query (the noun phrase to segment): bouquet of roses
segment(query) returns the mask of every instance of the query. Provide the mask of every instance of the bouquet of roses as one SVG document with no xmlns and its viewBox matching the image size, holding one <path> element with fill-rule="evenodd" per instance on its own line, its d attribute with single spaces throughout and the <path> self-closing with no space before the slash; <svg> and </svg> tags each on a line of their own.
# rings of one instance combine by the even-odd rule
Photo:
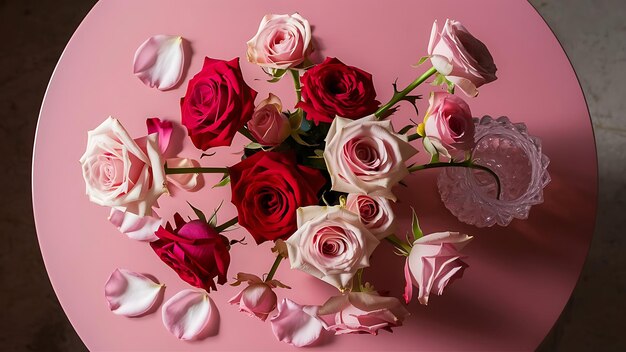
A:
<svg viewBox="0 0 626 352">
<path fill-rule="evenodd" d="M 90 201 L 111 208 L 110 221 L 132 239 L 150 242 L 153 251 L 186 282 L 200 290 L 184 290 L 167 301 L 162 308 L 164 325 L 181 340 L 205 337 L 215 308 L 207 294 L 229 280 L 230 247 L 243 241 L 226 239 L 223 232 L 237 224 L 247 230 L 257 244 L 273 240 L 274 263 L 268 273 L 238 273 L 232 285 L 245 285 L 229 302 L 241 311 L 265 321 L 268 317 L 274 334 L 280 340 L 298 346 L 310 345 L 326 330 L 338 334 L 367 332 L 373 334 L 399 326 L 409 314 L 403 304 L 411 301 L 414 289 L 420 304 L 427 304 L 431 294 L 441 295 L 448 284 L 461 277 L 467 266 L 460 251 L 473 237 L 453 231 L 424 234 L 413 211 L 412 232 L 399 238 L 392 204 L 397 200 L 393 189 L 413 173 L 429 168 L 472 168 L 489 176 L 500 194 L 499 178 L 492 170 L 473 161 L 470 154 L 475 144 L 475 126 L 469 106 L 457 92 L 474 98 L 480 86 L 495 80 L 496 67 L 486 46 L 457 21 L 448 20 L 441 26 L 435 21 L 426 54 L 415 66 L 433 65 L 402 90 L 394 82 L 392 98 L 383 104 L 378 100 L 371 74 L 331 56 L 319 63 L 312 62 L 313 43 L 310 23 L 298 14 L 264 16 L 257 32 L 247 44 L 247 60 L 267 72 L 269 83 L 292 78 L 298 102 L 290 108 L 274 93 L 257 100 L 257 94 L 245 81 L 237 58 L 228 61 L 206 57 L 203 68 L 190 80 L 181 103 L 181 120 L 193 144 L 202 151 L 231 144 L 237 132 L 248 138 L 241 161 L 233 165 L 200 166 L 199 161 L 170 155 L 168 148 L 172 134 L 173 122 L 147 119 L 148 135 L 134 140 L 116 119 L 110 118 L 88 134 L 87 150 L 80 160 Z M 198 219 L 186 221 L 180 214 L 164 216 L 156 214 L 157 200 L 172 187 L 197 191 L 199 173 L 224 174 L 217 187 L 230 186 L 238 217 L 218 225 L 217 210 L 209 216 L 192 206 Z M 134 72 L 146 85 L 167 91 L 183 78 L 183 38 L 159 35 L 148 39 L 136 52 Z M 112 311 L 127 316 L 141 315 L 152 309 L 163 286 L 142 275 L 121 268 L 112 274 L 104 291 Z M 392 250 L 407 259 L 403 274 L 407 282 L 402 300 L 384 295 L 361 279 L 375 250 Z M 337 288 L 337 295 L 311 305 L 301 305 L 287 298 L 278 301 L 276 290 L 290 288 L 274 276 L 282 261 Z M 433 87 L 421 123 L 394 127 L 393 117 L 399 103 L 404 100 L 417 107 L 419 97 L 410 93 L 428 80 Z M 430 162 L 422 165 L 409 163 L 419 148 L 430 154 Z"/>
</svg>

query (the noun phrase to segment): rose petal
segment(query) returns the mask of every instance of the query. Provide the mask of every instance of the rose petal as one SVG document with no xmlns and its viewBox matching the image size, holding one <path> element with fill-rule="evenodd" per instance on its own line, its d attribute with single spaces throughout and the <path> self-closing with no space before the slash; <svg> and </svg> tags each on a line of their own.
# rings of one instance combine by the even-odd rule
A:
<svg viewBox="0 0 626 352">
<path fill-rule="evenodd" d="M 125 234 L 130 238 L 135 240 L 151 242 L 156 240 L 159 238 L 154 234 L 162 224 L 162 219 L 157 216 L 154 212 L 152 216 L 142 216 L 112 208 L 108 219 L 121 233 Z"/>
<path fill-rule="evenodd" d="M 158 133 L 158 140 L 159 148 L 162 154 L 165 154 L 170 142 L 173 129 L 172 122 L 167 120 L 162 121 L 157 118 L 147 118 L 146 122 L 148 134 Z"/>
<path fill-rule="evenodd" d="M 213 303 L 206 291 L 202 290 L 187 289 L 178 293 L 167 301 L 163 306 L 162 311 L 162 317 L 165 327 L 176 337 L 183 340 L 192 340 L 199 339 L 206 337 L 206 333 L 213 320 L 217 318 L 217 312 L 213 312 Z"/>
<path fill-rule="evenodd" d="M 155 35 L 144 42 L 137 50 L 135 54 L 133 72 L 143 83 L 150 87 L 155 87 L 160 90 L 167 90 L 173 88 L 180 80 L 182 76 L 184 61 L 183 38 L 179 36 Z"/>
<path fill-rule="evenodd" d="M 301 347 L 309 345 L 318 340 L 324 327 L 322 322 L 317 316 L 317 311 L 320 307 L 310 306 L 302 306 L 288 299 L 283 299 L 278 306 L 278 314 L 271 318 L 272 329 L 277 339 L 283 342 L 291 344 L 297 347 Z"/>
<path fill-rule="evenodd" d="M 124 269 L 116 269 L 110 276 L 105 285 L 105 297 L 108 303 L 109 309 L 115 314 L 131 317 L 138 316 L 148 312 L 159 299 L 165 285 L 156 283 L 146 276 Z"/>
<path fill-rule="evenodd" d="M 191 191 L 195 189 L 198 185 L 199 175 L 198 173 L 189 173 L 187 174 L 171 174 L 166 177 L 169 182 L 182 189 L 187 191 Z M 168 168 L 193 168 L 200 167 L 199 162 L 193 159 L 183 158 L 171 158 L 166 160 Z"/>
<path fill-rule="evenodd" d="M 403 295 L 404 300 L 408 305 L 412 298 L 413 288 L 413 280 L 410 269 L 409 265 L 409 261 L 407 257 L 404 268 L 405 282 L 405 289 Z"/>
</svg>

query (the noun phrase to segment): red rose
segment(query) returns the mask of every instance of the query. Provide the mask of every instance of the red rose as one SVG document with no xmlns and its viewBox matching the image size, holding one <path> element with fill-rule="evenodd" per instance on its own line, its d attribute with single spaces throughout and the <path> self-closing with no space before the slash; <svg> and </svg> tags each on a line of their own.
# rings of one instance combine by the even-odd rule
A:
<svg viewBox="0 0 626 352">
<path fill-rule="evenodd" d="M 173 230 L 168 222 L 166 228 L 160 227 L 155 234 L 160 240 L 149 243 L 160 259 L 177 272 L 181 279 L 193 286 L 204 289 L 208 291 L 217 289 L 213 278 L 218 277 L 217 282 L 222 286 L 227 280 L 227 272 L 230 261 L 230 257 L 227 244 L 228 240 L 205 222 L 200 220 L 194 220 L 186 223 L 177 212 L 174 216 L 177 229 Z"/>
<path fill-rule="evenodd" d="M 312 121 L 317 125 L 321 122 L 331 123 L 336 115 L 351 119 L 357 119 L 372 114 L 378 109 L 380 102 L 376 100 L 376 92 L 372 80 L 371 74 L 355 67 L 345 65 L 336 58 L 327 58 L 324 62 L 308 70 L 302 77 L 302 96 L 304 101 L 295 106 L 301 108 L 307 113 L 306 118 Z"/>
<path fill-rule="evenodd" d="M 202 70 L 189 81 L 185 97 L 181 99 L 181 106 L 182 124 L 187 127 L 188 133 L 196 147 L 203 150 L 218 146 L 229 146 L 234 136 L 250 119 L 254 110 L 254 101 L 257 93 L 245 83 L 240 69 L 238 57 L 228 62 L 206 57 Z"/>
<path fill-rule="evenodd" d="M 287 239 L 296 229 L 297 208 L 301 207 L 319 204 L 317 195 L 326 182 L 321 171 L 297 164 L 294 155 L 275 152 L 259 152 L 229 168 L 232 193 L 232 203 L 237 207 L 239 224 L 248 230 L 258 244 L 268 240 Z"/>
</svg>

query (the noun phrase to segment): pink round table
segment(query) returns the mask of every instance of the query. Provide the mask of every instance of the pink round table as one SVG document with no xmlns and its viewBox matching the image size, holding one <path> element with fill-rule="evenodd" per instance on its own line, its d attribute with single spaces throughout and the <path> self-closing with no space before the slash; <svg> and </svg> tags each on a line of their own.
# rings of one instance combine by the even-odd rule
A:
<svg viewBox="0 0 626 352">
<path fill-rule="evenodd" d="M 78 161 L 85 149 L 87 133 L 110 115 L 118 117 L 133 136 L 145 134 L 145 118 L 154 116 L 179 122 L 179 98 L 184 95 L 187 80 L 201 68 L 204 56 L 226 59 L 241 57 L 244 77 L 264 98 L 270 89 L 288 103 L 296 100 L 289 79 L 270 86 L 259 68 L 245 61 L 245 42 L 252 37 L 265 13 L 300 13 L 312 23 L 317 41 L 317 60 L 329 55 L 373 73 L 380 101 L 387 101 L 392 93 L 391 84 L 397 76 L 401 87 L 427 69 L 410 67 L 425 53 L 433 20 L 458 19 L 489 47 L 497 63 L 499 80 L 482 88 L 479 98 L 468 100 L 475 115 L 508 116 L 514 121 L 525 121 L 531 133 L 540 137 L 551 162 L 549 169 L 552 179 L 545 192 L 545 203 L 532 209 L 528 221 L 515 220 L 510 226 L 479 229 L 459 223 L 442 205 L 434 183 L 438 171 L 430 170 L 412 176 L 400 194 L 402 229 L 409 229 L 408 205 L 414 205 L 426 232 L 450 229 L 477 236 L 466 249 L 470 269 L 440 297 L 433 297 L 428 307 L 412 302 L 408 307 L 412 314 L 403 327 L 374 336 L 354 335 L 325 339 L 315 349 L 375 351 L 386 350 L 534 350 L 556 321 L 578 279 L 593 233 L 597 191 L 597 169 L 593 134 L 585 101 L 574 72 L 559 43 L 536 11 L 525 1 L 478 0 L 470 1 L 381 1 L 375 0 L 312 1 L 102 0 L 95 6 L 71 39 L 53 75 L 40 114 L 33 160 L 33 205 L 41 249 L 55 292 L 75 329 L 90 350 L 295 350 L 275 339 L 268 324 L 240 313 L 226 302 L 238 289 L 227 285 L 211 293 L 221 317 L 219 334 L 192 344 L 178 340 L 163 328 L 160 312 L 131 320 L 109 312 L 103 296 L 103 286 L 109 274 L 118 267 L 153 275 L 167 285 L 165 300 L 188 286 L 157 258 L 148 245 L 125 238 L 107 220 L 108 210 L 87 201 Z M 165 93 L 145 87 L 132 73 L 133 52 L 145 39 L 154 34 L 177 34 L 190 41 L 188 69 L 181 85 Z M 221 221 L 235 216 L 228 187 L 212 190 L 207 187 L 196 193 L 178 192 L 162 199 L 159 214 L 169 219 L 176 210 L 191 216 L 186 200 L 208 212 L 224 200 Z M 295 289 L 278 291 L 279 298 L 289 297 L 302 304 L 320 304 L 336 290 L 283 264 L 275 276 Z M 384 243 L 373 258 L 375 268 L 369 276 L 376 286 L 400 298 L 403 285 L 403 262 Z M 229 277 L 240 271 L 260 274 L 268 270 L 273 260 L 267 243 L 258 248 L 253 244 L 233 247 Z M 217 155 L 201 161 L 208 166 L 233 165 L 245 140 L 239 135 L 231 148 L 218 148 Z M 199 158 L 200 154 L 177 127 L 181 156 Z M 399 127 L 415 113 L 405 105 L 394 119 Z M 203 180 L 209 186 L 219 181 L 219 175 L 206 175 Z M 238 239 L 247 234 L 241 229 L 228 234 Z M 423 84 L 417 92 L 427 95 L 431 87 Z M 422 112 L 428 103 L 420 101 Z"/>
</svg>

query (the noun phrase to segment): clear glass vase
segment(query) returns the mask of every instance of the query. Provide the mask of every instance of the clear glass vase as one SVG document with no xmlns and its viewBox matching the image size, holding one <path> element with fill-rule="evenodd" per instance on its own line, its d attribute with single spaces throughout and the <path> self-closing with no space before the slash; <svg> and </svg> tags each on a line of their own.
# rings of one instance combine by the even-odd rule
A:
<svg viewBox="0 0 626 352">
<path fill-rule="evenodd" d="M 486 116 L 480 119 L 475 118 L 476 130 L 476 146 L 472 152 L 472 158 L 476 164 L 488 167 L 499 176 L 501 183 L 501 197 L 497 200 L 497 185 L 495 179 L 487 172 L 474 169 L 452 167 L 442 169 L 437 182 L 440 195 L 446 207 L 462 222 L 480 227 L 489 227 L 494 225 L 507 226 L 513 218 L 526 219 L 532 206 L 543 202 L 543 189 L 551 181 L 547 169 L 550 160 L 542 153 L 541 140 L 528 134 L 525 123 L 512 123 L 506 116 L 496 119 Z"/>
</svg>

